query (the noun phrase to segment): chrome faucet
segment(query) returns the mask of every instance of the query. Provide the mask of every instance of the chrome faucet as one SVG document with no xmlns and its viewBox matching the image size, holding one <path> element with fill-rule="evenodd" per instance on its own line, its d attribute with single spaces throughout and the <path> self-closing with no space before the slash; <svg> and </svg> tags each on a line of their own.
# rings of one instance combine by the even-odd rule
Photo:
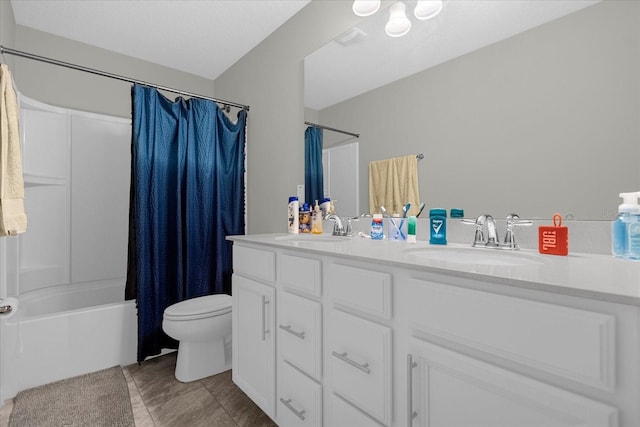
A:
<svg viewBox="0 0 640 427">
<path fill-rule="evenodd" d="M 476 220 L 462 219 L 462 223 L 475 225 L 476 229 L 475 230 L 474 240 L 471 247 L 476 247 L 480 246 L 482 247 L 499 248 L 500 246 L 495 221 L 490 214 L 480 215 Z M 487 231 L 487 238 L 485 239 L 484 235 L 485 224 Z"/>
<path fill-rule="evenodd" d="M 333 212 L 331 212 L 324 216 L 325 221 L 326 220 L 332 220 L 334 221 L 334 225 L 332 235 L 337 236 L 345 236 L 346 232 L 341 218 L 336 214 Z"/>
<path fill-rule="evenodd" d="M 476 220 L 462 219 L 462 223 L 475 225 L 476 228 L 472 247 L 483 247 L 499 249 L 503 247 L 512 250 L 519 250 L 514 231 L 514 226 L 527 226 L 532 224 L 532 221 L 526 220 L 520 220 L 518 214 L 509 214 L 506 219 L 507 227 L 504 244 L 501 244 L 498 236 L 496 224 L 494 218 L 488 214 L 479 216 Z M 487 232 L 486 240 L 484 233 L 485 225 Z"/>
</svg>

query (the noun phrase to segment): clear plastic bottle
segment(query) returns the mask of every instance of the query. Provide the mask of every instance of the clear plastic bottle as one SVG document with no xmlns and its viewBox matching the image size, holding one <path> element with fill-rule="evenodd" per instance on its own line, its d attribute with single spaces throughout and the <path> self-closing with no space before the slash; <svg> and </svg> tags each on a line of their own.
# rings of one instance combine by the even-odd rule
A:
<svg viewBox="0 0 640 427">
<path fill-rule="evenodd" d="M 640 198 L 640 192 L 632 193 L 620 193 L 619 197 L 623 198 L 623 204 L 619 205 L 617 218 L 612 223 L 612 252 L 614 256 L 624 259 L 640 260 L 640 207 L 638 204 L 638 198 Z"/>
<path fill-rule="evenodd" d="M 299 202 L 298 197 L 294 196 L 289 197 L 288 210 L 288 232 L 294 234 L 299 234 Z"/>
<path fill-rule="evenodd" d="M 314 209 L 312 213 L 311 222 L 311 234 L 323 234 L 323 216 L 318 203 L 318 200 L 316 200 Z"/>
<path fill-rule="evenodd" d="M 383 225 L 383 218 L 382 214 L 374 214 L 372 219 L 370 235 L 371 239 L 376 240 L 381 240 L 384 238 Z"/>
</svg>

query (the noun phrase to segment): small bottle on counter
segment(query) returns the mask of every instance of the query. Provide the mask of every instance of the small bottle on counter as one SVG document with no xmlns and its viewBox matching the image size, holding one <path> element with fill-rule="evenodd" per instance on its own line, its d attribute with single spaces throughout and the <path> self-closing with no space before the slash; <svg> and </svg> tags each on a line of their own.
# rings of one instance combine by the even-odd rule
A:
<svg viewBox="0 0 640 427">
<path fill-rule="evenodd" d="M 370 235 L 371 239 L 376 240 L 381 240 L 384 238 L 383 225 L 383 218 L 382 214 L 374 214 L 372 219 Z"/>
<path fill-rule="evenodd" d="M 288 233 L 297 234 L 299 233 L 299 201 L 297 196 L 289 196 L 288 211 Z"/>
<path fill-rule="evenodd" d="M 618 211 L 618 215 L 612 223 L 612 252 L 614 256 L 624 259 L 640 260 L 640 207 L 637 200 L 640 196 L 640 192 L 634 192 L 632 193 L 620 193 L 619 195 L 623 200 L 623 204 L 619 205 Z"/>
<path fill-rule="evenodd" d="M 318 200 L 316 200 L 314 209 L 312 213 L 311 220 L 311 234 L 323 234 L 323 216 L 318 203 Z"/>
<path fill-rule="evenodd" d="M 407 233 L 407 237 L 406 239 L 407 243 L 411 244 L 415 244 L 416 242 L 416 230 L 417 220 L 416 216 L 409 216 L 408 218 Z"/>
<path fill-rule="evenodd" d="M 308 203 L 303 203 L 302 207 L 300 207 L 299 216 L 299 233 L 311 233 L 311 215 L 310 208 Z"/>
</svg>

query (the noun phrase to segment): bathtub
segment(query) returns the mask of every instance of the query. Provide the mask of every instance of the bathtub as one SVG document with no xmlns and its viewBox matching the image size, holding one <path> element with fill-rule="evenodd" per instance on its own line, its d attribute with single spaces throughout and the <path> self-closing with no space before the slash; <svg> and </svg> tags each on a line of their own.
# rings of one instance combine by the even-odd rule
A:
<svg viewBox="0 0 640 427">
<path fill-rule="evenodd" d="M 1 346 L 3 398 L 12 398 L 21 390 L 118 365 L 124 366 L 136 362 L 137 342 L 137 325 L 135 301 L 124 301 L 124 279 L 54 286 L 25 293 L 18 298 L 19 304 L 15 315 L 0 322 L 2 342 Z"/>
</svg>

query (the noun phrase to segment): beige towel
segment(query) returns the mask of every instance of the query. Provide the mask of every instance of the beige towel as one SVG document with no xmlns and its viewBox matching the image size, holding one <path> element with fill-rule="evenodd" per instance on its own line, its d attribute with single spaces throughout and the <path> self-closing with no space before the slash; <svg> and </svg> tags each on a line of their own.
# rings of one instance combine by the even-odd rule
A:
<svg viewBox="0 0 640 427">
<path fill-rule="evenodd" d="M 417 159 L 414 155 L 369 162 L 369 201 L 371 213 L 380 213 L 380 206 L 384 206 L 389 215 L 396 213 L 402 215 L 404 206 L 409 202 L 411 206 L 408 215 L 416 215 L 420 206 L 418 179 Z"/>
<path fill-rule="evenodd" d="M 25 232 L 27 227 L 27 218 L 24 208 L 24 184 L 22 170 L 22 161 L 20 148 L 19 127 L 19 111 L 17 97 L 13 87 L 13 82 L 10 71 L 3 63 L 0 67 L 0 237 L 10 235 L 14 236 Z"/>
</svg>

